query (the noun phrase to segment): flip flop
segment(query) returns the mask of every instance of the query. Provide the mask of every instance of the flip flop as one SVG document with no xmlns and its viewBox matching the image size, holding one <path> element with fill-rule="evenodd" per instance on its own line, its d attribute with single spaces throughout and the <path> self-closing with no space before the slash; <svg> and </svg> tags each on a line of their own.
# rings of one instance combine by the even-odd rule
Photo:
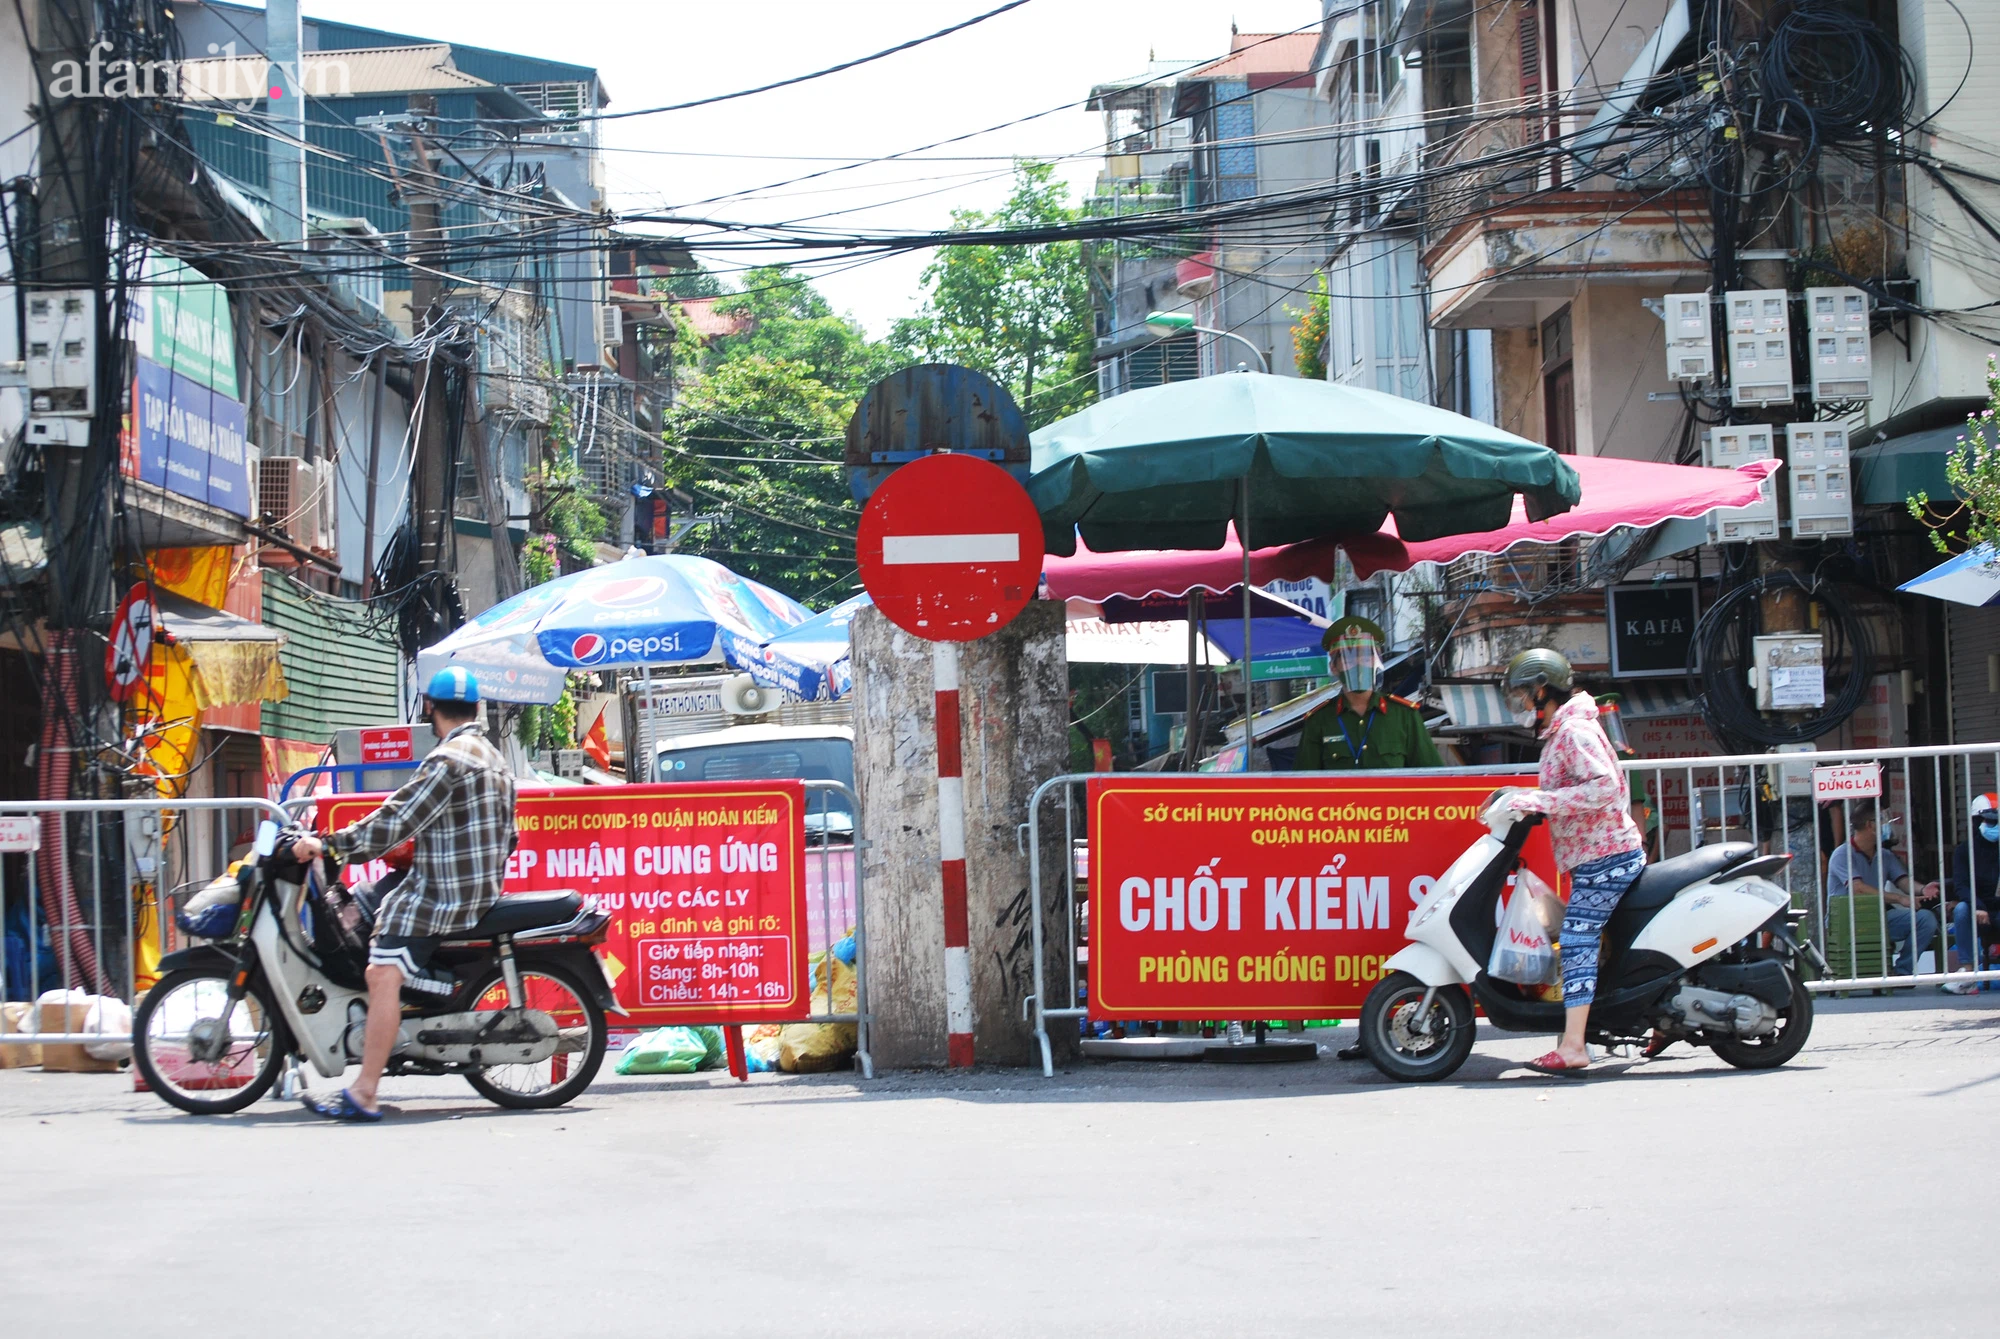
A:
<svg viewBox="0 0 2000 1339">
<path fill-rule="evenodd" d="M 1581 1079 L 1585 1077 L 1589 1067 L 1588 1061 L 1583 1065 L 1572 1065 L 1565 1061 L 1558 1051 L 1553 1050 L 1543 1056 L 1528 1063 L 1527 1068 L 1539 1073 L 1570 1079 Z"/>
<path fill-rule="evenodd" d="M 1673 1044 L 1676 1039 L 1655 1031 L 1641 1053 L 1642 1058 L 1649 1059 L 1654 1058 L 1661 1054 Z"/>
<path fill-rule="evenodd" d="M 347 1123 L 369 1123 L 382 1121 L 383 1115 L 380 1110 L 369 1111 L 358 1104 L 347 1089 L 343 1089 L 334 1097 L 316 1097 L 309 1094 L 302 1096 L 301 1101 L 307 1109 L 324 1118 Z"/>
</svg>

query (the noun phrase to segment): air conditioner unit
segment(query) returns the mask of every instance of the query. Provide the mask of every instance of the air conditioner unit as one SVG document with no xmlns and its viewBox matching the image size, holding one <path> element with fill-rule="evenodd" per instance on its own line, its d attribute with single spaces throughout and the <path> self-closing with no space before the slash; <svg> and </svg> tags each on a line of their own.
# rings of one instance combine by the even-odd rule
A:
<svg viewBox="0 0 2000 1339">
<path fill-rule="evenodd" d="M 616 305 L 607 304 L 596 307 L 597 329 L 597 342 L 602 346 L 606 346 L 614 349 L 621 345 L 623 340 L 623 310 Z"/>
<path fill-rule="evenodd" d="M 299 456 L 265 457 L 258 462 L 259 482 L 258 509 L 265 523 L 302 547 L 331 553 L 336 546 L 334 498 L 338 489 L 334 461 L 309 461 Z"/>
</svg>

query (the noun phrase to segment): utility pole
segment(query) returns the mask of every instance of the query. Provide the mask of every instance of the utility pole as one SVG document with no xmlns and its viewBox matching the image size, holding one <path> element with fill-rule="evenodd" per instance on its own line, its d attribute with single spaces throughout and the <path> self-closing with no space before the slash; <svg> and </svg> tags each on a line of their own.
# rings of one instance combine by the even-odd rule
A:
<svg viewBox="0 0 2000 1339">
<path fill-rule="evenodd" d="M 276 134 L 266 141 L 269 193 L 272 206 L 272 223 L 278 242 L 301 252 L 293 261 L 301 260 L 307 235 L 307 190 L 304 147 L 306 130 L 302 86 L 302 21 L 299 0 L 269 0 L 267 7 L 267 51 L 270 61 L 271 116 Z"/>
<path fill-rule="evenodd" d="M 454 538 L 447 500 L 449 490 L 444 382 L 433 337 L 444 316 L 438 308 L 443 290 L 436 276 L 443 263 L 438 179 L 427 137 L 437 113 L 434 96 L 418 94 L 408 98 L 415 168 L 403 185 L 410 212 L 410 258 L 416 267 L 412 273 L 412 329 L 424 348 L 420 377 L 420 411 L 414 485 L 420 572 L 448 571 L 453 567 Z"/>
</svg>

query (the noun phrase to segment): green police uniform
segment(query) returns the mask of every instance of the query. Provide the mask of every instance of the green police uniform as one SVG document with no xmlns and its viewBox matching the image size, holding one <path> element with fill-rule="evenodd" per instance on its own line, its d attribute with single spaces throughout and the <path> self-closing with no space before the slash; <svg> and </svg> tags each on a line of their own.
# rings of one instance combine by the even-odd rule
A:
<svg viewBox="0 0 2000 1339">
<path fill-rule="evenodd" d="M 1304 722 L 1294 766 L 1297 771 L 1316 771 L 1437 767 L 1443 764 L 1415 705 L 1402 698 L 1378 693 L 1372 698 L 1365 719 L 1354 714 L 1343 697 L 1316 710 Z"/>
</svg>

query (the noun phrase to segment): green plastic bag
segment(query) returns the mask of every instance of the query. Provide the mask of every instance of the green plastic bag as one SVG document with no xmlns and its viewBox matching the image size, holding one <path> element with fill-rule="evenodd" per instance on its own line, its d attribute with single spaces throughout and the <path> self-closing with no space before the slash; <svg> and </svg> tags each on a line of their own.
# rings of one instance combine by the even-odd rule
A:
<svg viewBox="0 0 2000 1339">
<path fill-rule="evenodd" d="M 614 1070 L 618 1074 L 687 1074 L 709 1066 L 710 1047 L 702 1032 L 713 1030 L 670 1025 L 647 1032 L 629 1042 L 620 1055 Z"/>
</svg>

